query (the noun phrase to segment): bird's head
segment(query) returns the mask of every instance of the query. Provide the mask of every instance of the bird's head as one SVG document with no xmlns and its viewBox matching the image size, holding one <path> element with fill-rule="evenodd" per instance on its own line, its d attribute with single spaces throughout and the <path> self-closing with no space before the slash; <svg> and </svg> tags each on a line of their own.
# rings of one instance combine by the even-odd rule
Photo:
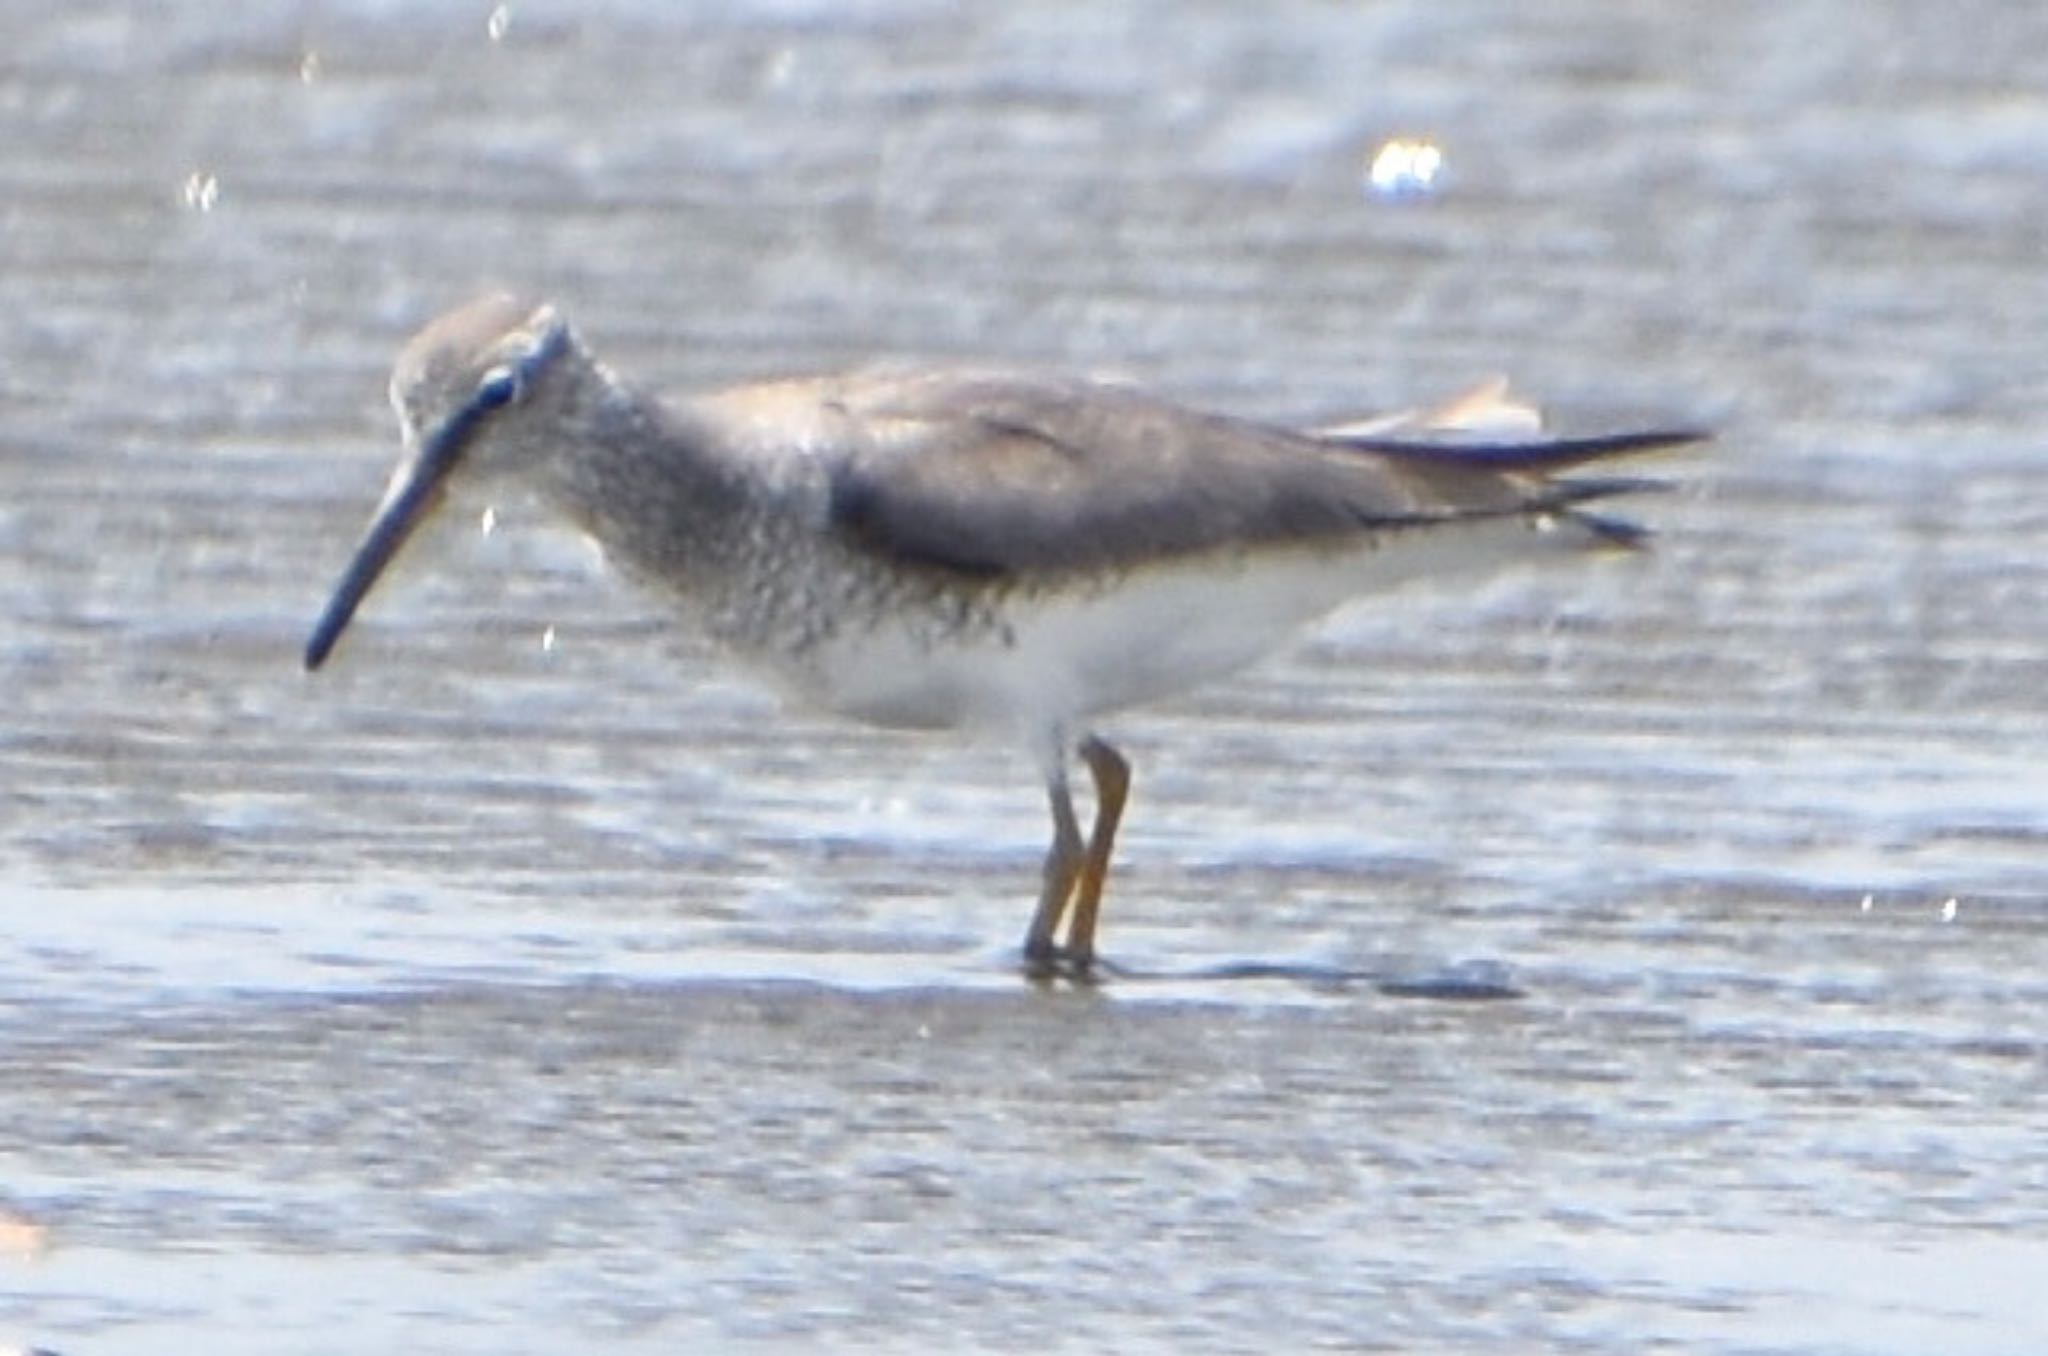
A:
<svg viewBox="0 0 2048 1356">
<path fill-rule="evenodd" d="M 304 658 L 309 670 L 320 667 L 387 564 L 456 483 L 481 487 L 516 476 L 549 445 L 533 409 L 559 393 L 578 350 L 566 323 L 553 306 L 492 294 L 434 320 L 407 344 L 394 369 L 390 394 L 403 428 L 404 454 L 354 556 L 309 639 Z"/>
</svg>

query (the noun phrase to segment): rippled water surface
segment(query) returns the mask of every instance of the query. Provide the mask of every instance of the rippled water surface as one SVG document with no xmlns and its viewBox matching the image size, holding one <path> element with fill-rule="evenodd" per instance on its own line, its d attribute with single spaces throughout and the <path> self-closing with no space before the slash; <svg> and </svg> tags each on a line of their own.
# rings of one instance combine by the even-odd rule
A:
<svg viewBox="0 0 2048 1356">
<path fill-rule="evenodd" d="M 0 1345 L 107 1353 L 775 1349 L 2033 1352 L 2048 1348 L 2048 1036 L 2048 424 L 2041 380 L 2048 11 L 2010 3 L 951 5 L 760 3 L 720 7 L 594 6 L 2 6 L 6 268 L 0 376 Z M 1656 552 L 1354 607 L 1254 674 L 1109 726 L 1138 769 L 1104 941 L 1123 972 L 1096 989 L 1034 988 L 1013 967 L 1046 828 L 1031 762 L 1017 749 L 863 731 L 787 709 L 516 506 L 487 540 L 451 522 L 406 560 L 330 669 L 308 679 L 296 652 L 396 453 L 382 388 L 391 354 L 416 324 L 490 283 L 552 295 L 621 371 L 675 389 L 895 354 L 978 355 L 1125 374 L 1204 405 L 1312 419 L 1431 398 L 1505 371 L 1575 428 L 1650 418 L 1712 424 L 1720 440 L 1663 464 Z M 1394 136 L 1433 137 L 1449 168 L 1418 201 L 1370 194 L 1372 154 Z"/>
</svg>

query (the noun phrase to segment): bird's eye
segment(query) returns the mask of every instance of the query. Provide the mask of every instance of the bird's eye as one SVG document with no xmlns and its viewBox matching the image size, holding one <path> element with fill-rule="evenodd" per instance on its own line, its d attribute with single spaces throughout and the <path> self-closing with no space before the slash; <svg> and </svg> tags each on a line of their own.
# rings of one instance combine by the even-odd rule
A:
<svg viewBox="0 0 2048 1356">
<path fill-rule="evenodd" d="M 479 382 L 474 399 L 476 406 L 481 409 L 490 410 L 500 408 L 513 402 L 521 393 L 522 383 L 519 372 L 513 366 L 503 365 L 490 370 Z"/>
</svg>

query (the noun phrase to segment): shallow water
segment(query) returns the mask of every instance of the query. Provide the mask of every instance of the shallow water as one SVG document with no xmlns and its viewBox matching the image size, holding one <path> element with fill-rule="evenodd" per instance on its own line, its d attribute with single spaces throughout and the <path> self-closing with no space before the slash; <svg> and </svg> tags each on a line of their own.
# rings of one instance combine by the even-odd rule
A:
<svg viewBox="0 0 2048 1356">
<path fill-rule="evenodd" d="M 11 13 L 0 460 L 0 918 L 0 1342 L 93 1352 L 734 1347 L 2022 1352 L 2047 1344 L 2048 1168 L 2037 1143 L 2048 1078 L 2048 501 L 2038 360 L 2048 15 L 2008 4 L 1605 5 L 1036 5 L 984 16 L 906 0 L 832 6 L 774 2 L 675 17 L 626 4 L 404 15 L 380 6 L 258 6 L 158 20 L 114 6 Z M 1104 941 L 1124 972 L 1093 991 L 1033 989 L 1013 969 L 1046 825 L 1029 761 L 1015 750 L 863 731 L 785 709 L 530 517 L 422 543 L 316 679 L 296 652 L 396 453 L 381 389 L 391 352 L 421 320 L 493 282 L 556 296 L 619 369 L 677 389 L 894 353 L 991 355 L 1130 375 L 1206 405 L 1317 419 L 1439 396 L 1503 370 L 1577 428 L 1647 417 L 1712 423 L 1720 441 L 1660 467 L 1677 489 L 1634 506 L 1660 533 L 1656 553 L 1354 608 L 1257 673 L 1111 726 L 1138 769 Z M 1436 137 L 1450 178 L 1424 201 L 1374 200 L 1364 170 L 1381 140 Z"/>
</svg>

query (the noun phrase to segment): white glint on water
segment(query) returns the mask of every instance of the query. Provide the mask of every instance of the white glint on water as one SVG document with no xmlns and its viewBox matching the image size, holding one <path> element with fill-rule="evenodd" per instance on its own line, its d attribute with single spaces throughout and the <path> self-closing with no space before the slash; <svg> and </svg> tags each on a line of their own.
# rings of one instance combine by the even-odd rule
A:
<svg viewBox="0 0 2048 1356">
<path fill-rule="evenodd" d="M 1372 196 L 1383 199 L 1400 200 L 1430 196 L 1438 190 L 1445 165 L 1444 153 L 1435 143 L 1423 139 L 1397 138 L 1383 143 L 1376 152 L 1368 170 L 1368 189 Z"/>
<path fill-rule="evenodd" d="M 182 189 L 183 202 L 187 208 L 203 213 L 210 212 L 216 204 L 219 196 L 219 182 L 216 176 L 207 172 L 194 170 L 187 178 Z"/>
</svg>

